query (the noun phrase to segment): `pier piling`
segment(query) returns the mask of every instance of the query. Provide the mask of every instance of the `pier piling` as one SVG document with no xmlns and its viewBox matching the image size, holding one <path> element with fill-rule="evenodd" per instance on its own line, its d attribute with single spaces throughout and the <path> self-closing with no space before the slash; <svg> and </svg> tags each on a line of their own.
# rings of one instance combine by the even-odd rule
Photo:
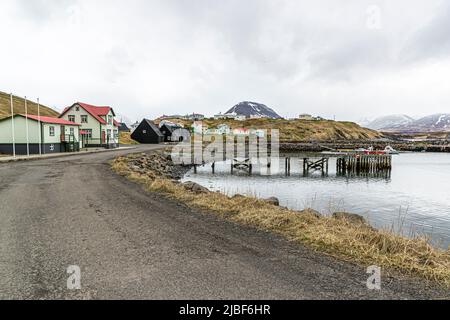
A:
<svg viewBox="0 0 450 320">
<path fill-rule="evenodd" d="M 385 172 L 390 172 L 392 169 L 392 155 L 345 155 L 337 158 L 337 171 L 338 175 L 345 175 L 352 174 L 361 175 L 370 174 L 374 175 Z"/>
</svg>

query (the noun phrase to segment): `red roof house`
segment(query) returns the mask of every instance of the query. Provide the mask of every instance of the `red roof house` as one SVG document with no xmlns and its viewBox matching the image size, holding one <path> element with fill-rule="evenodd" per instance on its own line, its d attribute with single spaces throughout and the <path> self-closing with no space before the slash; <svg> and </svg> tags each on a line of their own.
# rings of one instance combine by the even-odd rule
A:
<svg viewBox="0 0 450 320">
<path fill-rule="evenodd" d="M 43 123 L 54 124 L 64 125 L 77 126 L 81 126 L 80 124 L 72 122 L 59 118 L 48 117 L 42 116 L 38 117 L 37 115 L 29 115 L 27 116 L 23 114 L 21 114 L 21 116 L 26 117 L 33 120 L 39 121 Z"/>
<path fill-rule="evenodd" d="M 77 102 L 71 106 L 66 108 L 59 117 L 68 121 L 79 123 L 81 123 L 81 131 L 86 141 L 86 145 L 91 146 L 101 146 L 114 147 L 119 145 L 119 131 L 118 129 L 120 125 L 115 119 L 116 115 L 112 107 L 108 106 L 96 106 L 81 102 Z"/>
</svg>

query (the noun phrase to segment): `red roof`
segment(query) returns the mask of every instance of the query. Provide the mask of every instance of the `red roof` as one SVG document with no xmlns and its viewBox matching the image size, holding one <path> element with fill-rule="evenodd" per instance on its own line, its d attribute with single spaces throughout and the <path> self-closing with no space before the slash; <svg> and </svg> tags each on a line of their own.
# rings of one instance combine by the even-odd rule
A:
<svg viewBox="0 0 450 320">
<path fill-rule="evenodd" d="M 75 105 L 77 104 L 83 108 L 85 110 L 98 121 L 102 124 L 107 124 L 107 122 L 100 116 L 107 116 L 111 111 L 115 115 L 113 110 L 111 107 L 107 106 L 95 106 L 84 103 L 78 102 L 71 107 L 67 107 L 60 116 L 61 117 L 69 110 Z M 119 125 L 118 121 L 114 121 L 114 125 L 118 127 Z"/>
<path fill-rule="evenodd" d="M 48 117 L 43 116 L 39 117 L 36 115 L 28 115 L 27 117 L 30 119 L 37 121 L 40 121 L 44 123 L 54 124 L 67 125 L 76 126 L 80 126 L 82 125 L 72 122 L 62 119 L 58 118 Z M 25 115 L 21 114 L 21 116 L 26 117 Z"/>
</svg>

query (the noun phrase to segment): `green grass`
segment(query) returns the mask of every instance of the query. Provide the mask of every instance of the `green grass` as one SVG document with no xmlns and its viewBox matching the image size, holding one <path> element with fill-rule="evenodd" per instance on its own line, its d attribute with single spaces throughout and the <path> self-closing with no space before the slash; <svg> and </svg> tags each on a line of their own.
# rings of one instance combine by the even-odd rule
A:
<svg viewBox="0 0 450 320">
<path fill-rule="evenodd" d="M 4 92 L 0 92 L 0 119 L 6 118 L 11 116 L 10 95 Z M 25 114 L 25 100 L 22 98 L 13 95 L 14 114 Z M 40 116 L 58 117 L 60 113 L 46 106 L 40 105 Z M 37 104 L 34 102 L 28 101 L 27 104 L 28 114 L 34 115 L 38 115 L 38 111 Z"/>
</svg>

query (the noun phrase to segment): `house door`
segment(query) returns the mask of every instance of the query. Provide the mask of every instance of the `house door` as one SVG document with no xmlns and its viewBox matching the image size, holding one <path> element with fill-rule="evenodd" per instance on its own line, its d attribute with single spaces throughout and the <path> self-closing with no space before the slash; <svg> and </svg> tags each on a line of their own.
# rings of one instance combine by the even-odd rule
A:
<svg viewBox="0 0 450 320">
<path fill-rule="evenodd" d="M 61 127 L 61 133 L 60 138 L 61 136 L 61 142 L 66 142 L 65 135 L 65 127 L 63 124 Z"/>
</svg>

